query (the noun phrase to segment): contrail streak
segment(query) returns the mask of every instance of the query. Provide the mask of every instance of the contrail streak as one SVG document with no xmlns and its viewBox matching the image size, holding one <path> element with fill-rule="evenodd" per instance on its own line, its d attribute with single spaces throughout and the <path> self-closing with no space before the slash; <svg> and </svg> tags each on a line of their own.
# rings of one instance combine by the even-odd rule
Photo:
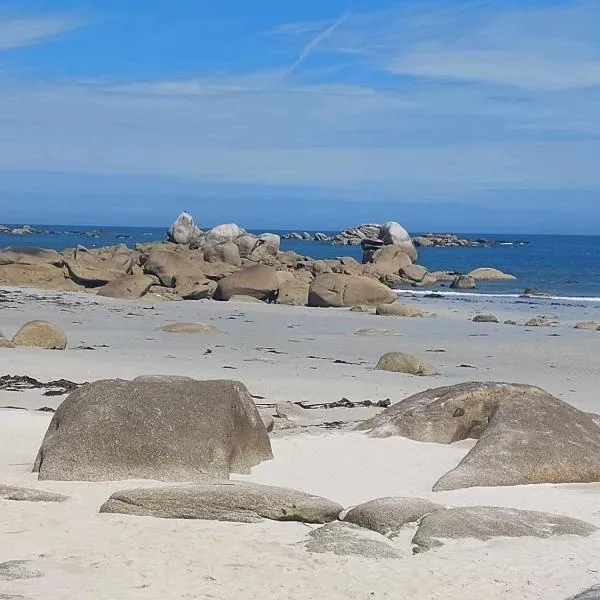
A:
<svg viewBox="0 0 600 600">
<path fill-rule="evenodd" d="M 290 66 L 286 72 L 286 75 L 290 74 L 298 68 L 320 44 L 333 34 L 349 17 L 351 13 L 350 9 L 342 15 L 331 25 L 313 39 L 303 48 L 295 62 Z"/>
</svg>

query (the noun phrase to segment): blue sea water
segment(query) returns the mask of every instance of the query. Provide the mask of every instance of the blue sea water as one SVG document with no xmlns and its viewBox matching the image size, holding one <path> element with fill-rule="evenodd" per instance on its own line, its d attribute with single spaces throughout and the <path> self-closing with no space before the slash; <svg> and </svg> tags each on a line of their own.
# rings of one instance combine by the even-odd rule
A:
<svg viewBox="0 0 600 600">
<path fill-rule="evenodd" d="M 518 235 L 495 235 L 472 233 L 459 233 L 460 237 L 510 241 L 526 240 L 530 244 L 511 246 L 495 246 L 484 248 L 459 247 L 455 248 L 420 248 L 418 262 L 431 270 L 451 270 L 464 273 L 481 266 L 497 268 L 516 276 L 518 280 L 507 282 L 482 282 L 473 293 L 505 296 L 520 295 L 526 287 L 534 287 L 548 292 L 554 298 L 600 300 L 600 236 Z M 81 244 L 91 248 L 123 243 L 132 247 L 138 243 L 165 240 L 166 228 L 89 227 L 33 225 L 35 229 L 47 231 L 51 233 L 18 236 L 0 233 L 0 247 L 15 246 L 36 246 L 61 250 Z M 362 256 L 361 247 L 331 245 L 327 242 L 288 240 L 282 240 L 282 250 L 293 250 L 316 259 L 351 256 L 360 261 Z M 275 231 L 281 235 L 287 232 Z"/>
</svg>

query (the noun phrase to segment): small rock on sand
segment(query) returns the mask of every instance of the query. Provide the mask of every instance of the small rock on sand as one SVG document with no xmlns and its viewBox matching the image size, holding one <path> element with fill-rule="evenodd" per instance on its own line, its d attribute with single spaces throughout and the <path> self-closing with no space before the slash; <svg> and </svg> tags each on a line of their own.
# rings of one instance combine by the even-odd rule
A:
<svg viewBox="0 0 600 600">
<path fill-rule="evenodd" d="M 600 600 L 600 584 L 589 588 L 579 593 L 574 596 L 569 597 L 567 600 Z"/>
<path fill-rule="evenodd" d="M 376 307 L 376 314 L 382 316 L 418 317 L 422 317 L 423 313 L 418 307 L 410 305 L 404 305 L 398 302 L 393 302 L 395 303 L 380 305 Z"/>
<path fill-rule="evenodd" d="M 0 499 L 15 501 L 44 502 L 63 502 L 69 498 L 63 495 L 35 489 L 10 486 L 0 484 Z"/>
<path fill-rule="evenodd" d="M 364 336 L 391 336 L 395 334 L 395 332 L 391 330 L 387 329 L 365 328 L 355 332 L 355 335 Z"/>
<path fill-rule="evenodd" d="M 308 551 L 314 553 L 332 553 L 339 556 L 358 556 L 375 559 L 395 559 L 403 557 L 401 552 L 383 536 L 375 532 L 350 523 L 337 521 L 311 531 L 308 535 L 309 539 L 304 544 Z"/>
<path fill-rule="evenodd" d="M 475 316 L 472 320 L 473 322 L 482 323 L 498 323 L 499 321 L 497 317 L 491 314 L 480 314 Z"/>
<path fill-rule="evenodd" d="M 596 321 L 587 321 L 585 322 L 581 322 L 577 323 L 574 327 L 575 329 L 596 330 L 600 330 L 600 322 Z"/>
<path fill-rule="evenodd" d="M 213 325 L 201 323 L 186 323 L 182 322 L 180 323 L 173 323 L 165 325 L 160 328 L 163 332 L 174 333 L 201 334 L 220 334 L 224 333 L 220 329 Z"/>
<path fill-rule="evenodd" d="M 67 337 L 65 333 L 53 324 L 46 321 L 36 320 L 27 323 L 21 327 L 12 340 L 17 346 L 34 347 L 62 350 L 66 348 L 67 342 Z"/>
<path fill-rule="evenodd" d="M 421 376 L 430 376 L 440 374 L 435 366 L 417 357 L 402 353 L 396 352 L 391 352 L 383 355 L 379 360 L 375 368 L 376 370 L 380 370 L 401 373 L 406 373 Z"/>
</svg>

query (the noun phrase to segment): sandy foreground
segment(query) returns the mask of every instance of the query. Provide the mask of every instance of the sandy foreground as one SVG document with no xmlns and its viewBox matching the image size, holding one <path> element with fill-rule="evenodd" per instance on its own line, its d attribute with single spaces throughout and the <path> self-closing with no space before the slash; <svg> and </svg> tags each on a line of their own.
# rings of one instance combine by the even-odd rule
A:
<svg viewBox="0 0 600 600">
<path fill-rule="evenodd" d="M 203 379 L 228 378 L 244 381 L 260 406 L 287 401 L 313 403 L 391 399 L 394 403 L 422 389 L 472 380 L 493 380 L 536 384 L 584 411 L 600 412 L 598 348 L 600 333 L 573 329 L 574 322 L 593 319 L 598 307 L 584 304 L 553 306 L 540 301 L 520 304 L 475 300 L 403 298 L 404 303 L 417 303 L 429 316 L 422 319 L 384 317 L 338 310 L 205 301 L 171 303 L 123 302 L 79 294 L 59 294 L 7 288 L 0 297 L 0 329 L 9 337 L 29 319 L 48 319 L 65 330 L 69 338 L 68 350 L 0 349 L 0 374 L 27 375 L 43 380 L 64 378 L 79 382 L 113 377 L 130 378 L 143 374 L 178 374 Z M 410 528 L 399 543 L 406 556 L 400 560 L 350 558 L 308 553 L 301 543 L 312 526 L 294 523 L 237 524 L 98 514 L 99 505 L 118 489 L 158 485 L 154 482 L 89 483 L 38 481 L 30 469 L 52 414 L 34 409 L 57 406 L 62 397 L 46 397 L 40 389 L 21 392 L 0 391 L 0 405 L 31 409 L 0 408 L 0 483 L 39 488 L 72 496 L 65 504 L 0 501 L 0 561 L 33 560 L 42 578 L 0 582 L 0 598 L 121 600 L 205 598 L 226 599 L 372 599 L 493 599 L 500 598 L 560 600 L 600 581 L 600 532 L 588 538 L 500 539 L 488 542 L 462 542 L 413 557 Z M 273 434 L 274 461 L 263 463 L 242 479 L 320 494 L 347 507 L 381 496 L 416 496 L 455 506 L 492 505 L 546 511 L 583 519 L 600 527 L 600 484 L 514 486 L 432 493 L 431 486 L 466 454 L 473 442 L 446 445 L 426 444 L 400 438 L 370 439 L 362 434 L 319 427 L 306 427 Z M 439 366 L 441 376 L 423 378 L 372 370 L 380 355 L 395 350 L 415 354 Z M 538 314 L 553 313 L 560 319 L 557 327 L 540 328 L 469 322 L 479 311 L 522 322 Z M 224 335 L 167 334 L 157 328 L 173 321 L 196 321 L 218 325 Z M 306 411 L 316 422 L 357 421 L 373 415 L 377 408 Z M 357 336 L 355 331 L 367 328 L 390 329 L 394 336 Z"/>
</svg>

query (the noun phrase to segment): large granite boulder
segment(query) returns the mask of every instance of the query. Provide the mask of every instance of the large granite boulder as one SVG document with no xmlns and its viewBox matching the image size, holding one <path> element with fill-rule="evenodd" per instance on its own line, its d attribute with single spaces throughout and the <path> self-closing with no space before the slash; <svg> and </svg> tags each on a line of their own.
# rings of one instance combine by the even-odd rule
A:
<svg viewBox="0 0 600 600">
<path fill-rule="evenodd" d="M 215 299 L 227 301 L 234 295 L 242 295 L 251 296 L 261 300 L 265 300 L 279 289 L 279 282 L 276 270 L 270 266 L 258 264 L 245 267 L 220 280 L 214 295 Z"/>
<path fill-rule="evenodd" d="M 332 553 L 339 556 L 356 556 L 374 559 L 394 559 L 401 558 L 402 554 L 394 545 L 381 535 L 368 529 L 362 528 L 351 523 L 339 522 L 329 523 L 310 532 L 304 546 L 310 553 Z"/>
<path fill-rule="evenodd" d="M 248 523 L 261 521 L 265 519 L 280 521 L 297 521 L 307 523 L 325 523 L 335 520 L 343 509 L 340 505 L 327 499 L 296 490 L 236 481 L 192 484 L 183 486 L 125 490 L 114 493 L 101 507 L 100 512 L 107 513 L 119 513 L 166 518 L 177 518 L 227 521 Z"/>
<path fill-rule="evenodd" d="M 350 307 L 358 305 L 374 306 L 394 302 L 398 297 L 391 289 L 375 280 L 368 277 L 329 273 L 316 277 L 310 286 L 308 305 L 315 307 Z"/>
<path fill-rule="evenodd" d="M 192 216 L 186 212 L 183 212 L 171 226 L 168 231 L 168 240 L 177 244 L 188 245 L 199 240 L 203 234 L 202 230 L 196 225 Z"/>
<path fill-rule="evenodd" d="M 398 246 L 413 262 L 417 260 L 418 254 L 410 236 L 406 230 L 399 223 L 392 221 L 385 223 L 380 227 L 378 237 L 386 245 L 391 245 Z"/>
<path fill-rule="evenodd" d="M 211 244 L 235 241 L 239 237 L 245 234 L 247 232 L 235 223 L 228 223 L 219 225 L 213 228 L 206 233 L 206 243 Z"/>
<path fill-rule="evenodd" d="M 246 387 L 241 382 L 220 380 L 215 381 L 177 380 L 145 381 L 101 380 L 76 389 L 61 404 L 54 415 L 35 461 L 34 472 L 38 472 L 40 480 L 70 480 L 99 481 L 129 479 L 150 479 L 166 481 L 200 481 L 208 479 L 227 479 L 231 472 L 248 473 L 251 467 L 272 457 L 270 442 L 262 420 Z"/>
<path fill-rule="evenodd" d="M 536 387 L 522 384 L 472 382 L 428 390 L 412 396 L 359 425 L 357 429 L 369 432 L 371 437 L 386 437 L 398 435 L 419 441 L 448 444 L 472 437 L 478 441 L 457 467 L 441 477 L 433 489 L 438 491 L 477 486 L 503 486 L 542 483 L 567 483 L 600 481 L 600 417 L 579 410 Z"/>
<path fill-rule="evenodd" d="M 123 299 L 139 299 L 147 293 L 155 281 L 152 277 L 141 274 L 135 275 L 125 275 L 114 280 L 98 289 L 97 295 L 107 297 Z"/>
<path fill-rule="evenodd" d="M 47 349 L 64 350 L 67 344 L 67 336 L 63 331 L 51 323 L 43 320 L 35 320 L 29 322 L 22 326 L 12 339 L 13 343 L 17 346 L 30 347 L 35 347 Z"/>
<path fill-rule="evenodd" d="M 440 374 L 435 366 L 417 357 L 403 353 L 397 352 L 391 352 L 383 355 L 379 360 L 375 368 L 376 370 L 380 370 L 398 373 L 405 373 L 420 376 L 431 376 Z"/>
<path fill-rule="evenodd" d="M 406 524 L 417 522 L 426 515 L 439 510 L 446 510 L 443 505 L 428 500 L 417 498 L 391 497 L 385 497 L 369 501 L 353 508 L 345 515 L 343 520 L 364 528 L 370 529 L 383 535 L 392 537 L 397 536 Z"/>
<path fill-rule="evenodd" d="M 402 269 L 412 265 L 412 260 L 404 251 L 403 247 L 392 245 L 382 247 L 371 253 L 367 252 L 364 253 L 363 261 L 369 264 L 368 270 L 373 274 L 379 276 L 389 275 L 393 274 L 398 275 Z"/>
<path fill-rule="evenodd" d="M 443 546 L 446 540 L 475 539 L 484 541 L 499 537 L 530 537 L 545 538 L 566 535 L 588 536 L 596 531 L 596 527 L 586 522 L 564 516 L 534 511 L 488 506 L 476 506 L 474 507 L 462 507 L 433 512 L 422 519 L 412 542 L 416 546 L 415 551 L 420 552 Z"/>
<path fill-rule="evenodd" d="M 280 283 L 277 301 L 280 304 L 295 306 L 306 306 L 308 302 L 309 292 L 310 287 L 308 283 L 302 281 L 295 278 L 291 278 Z"/>
<path fill-rule="evenodd" d="M 238 247 L 232 240 L 204 246 L 204 260 L 210 263 L 225 263 L 230 264 L 236 267 L 240 267 L 242 263 Z"/>
<path fill-rule="evenodd" d="M 32 247 L 7 247 L 0 250 L 0 265 L 9 265 L 13 264 L 28 265 L 52 265 L 58 267 L 62 267 L 63 263 L 63 258 L 61 254 L 54 250 Z"/>
<path fill-rule="evenodd" d="M 64 262 L 65 272 L 76 284 L 90 288 L 102 287 L 108 283 L 125 275 L 132 274 L 134 258 L 129 249 L 123 245 L 110 248 L 105 248 L 92 252 L 82 247 L 75 250 L 72 257 L 66 254 Z"/>
</svg>

